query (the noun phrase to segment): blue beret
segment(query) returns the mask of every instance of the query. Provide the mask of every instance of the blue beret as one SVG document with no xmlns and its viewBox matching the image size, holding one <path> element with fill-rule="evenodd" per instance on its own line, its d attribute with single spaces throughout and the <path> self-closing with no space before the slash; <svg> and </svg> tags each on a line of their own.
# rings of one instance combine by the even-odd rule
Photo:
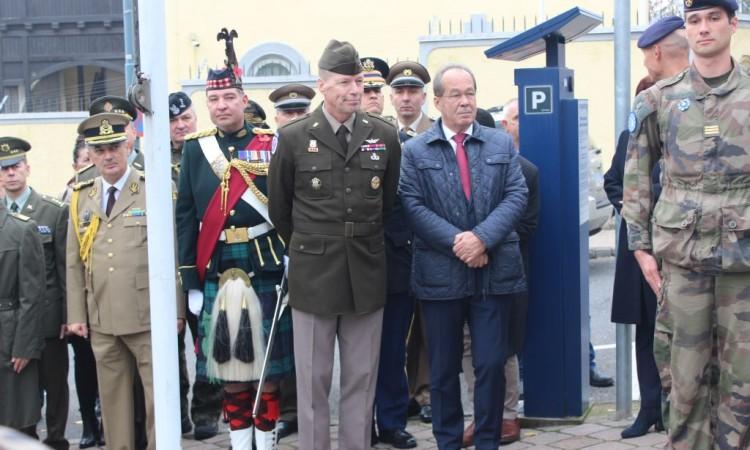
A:
<svg viewBox="0 0 750 450">
<path fill-rule="evenodd" d="M 643 49 L 652 46 L 671 33 L 676 30 L 684 27 L 684 21 L 682 18 L 675 16 L 668 16 L 660 19 L 648 26 L 636 43 L 639 49 Z"/>
<path fill-rule="evenodd" d="M 736 0 L 684 0 L 684 8 L 685 12 L 698 10 L 710 8 L 715 7 L 720 7 L 724 9 L 729 13 L 733 13 L 737 11 L 738 7 Z"/>
</svg>

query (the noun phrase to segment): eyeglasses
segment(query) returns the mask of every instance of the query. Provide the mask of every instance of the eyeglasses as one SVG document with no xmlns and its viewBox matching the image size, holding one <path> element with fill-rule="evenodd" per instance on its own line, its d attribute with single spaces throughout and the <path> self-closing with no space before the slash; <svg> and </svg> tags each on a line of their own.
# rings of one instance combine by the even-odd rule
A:
<svg viewBox="0 0 750 450">
<path fill-rule="evenodd" d="M 476 96 L 476 92 L 472 91 L 468 91 L 464 93 L 453 93 L 449 95 L 438 96 L 441 98 L 445 98 L 450 101 L 457 101 L 465 97 L 468 100 L 472 101 L 474 100 Z"/>
</svg>

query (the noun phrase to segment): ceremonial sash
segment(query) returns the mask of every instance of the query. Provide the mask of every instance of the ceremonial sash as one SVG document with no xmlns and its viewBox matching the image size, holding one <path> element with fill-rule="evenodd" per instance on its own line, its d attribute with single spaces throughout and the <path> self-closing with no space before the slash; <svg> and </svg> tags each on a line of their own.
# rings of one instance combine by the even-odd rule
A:
<svg viewBox="0 0 750 450">
<path fill-rule="evenodd" d="M 228 213 L 237 203 L 241 199 L 248 204 L 262 216 L 266 222 L 273 226 L 269 218 L 267 206 L 256 197 L 246 184 L 242 175 L 235 167 L 230 167 L 229 190 L 223 210 L 222 207 L 222 188 L 221 183 L 217 188 L 204 213 L 197 241 L 196 256 L 196 267 L 200 281 L 203 282 L 205 278 L 206 267 L 212 255 L 225 224 Z M 214 136 L 206 136 L 198 140 L 203 153 L 215 175 L 221 180 L 229 163 L 220 148 L 218 142 Z M 255 179 L 255 174 L 247 173 L 251 180 Z"/>
<path fill-rule="evenodd" d="M 228 212 L 232 209 L 247 190 L 247 186 L 243 178 L 237 169 L 233 167 L 230 168 L 231 174 L 229 181 L 229 190 L 224 211 L 221 210 L 222 190 L 220 185 L 215 191 L 204 213 L 202 225 L 198 235 L 196 254 L 196 267 L 200 281 L 203 282 L 205 278 L 206 267 L 212 255 L 224 226 Z M 254 180 L 255 175 L 251 174 L 248 175 Z"/>
</svg>

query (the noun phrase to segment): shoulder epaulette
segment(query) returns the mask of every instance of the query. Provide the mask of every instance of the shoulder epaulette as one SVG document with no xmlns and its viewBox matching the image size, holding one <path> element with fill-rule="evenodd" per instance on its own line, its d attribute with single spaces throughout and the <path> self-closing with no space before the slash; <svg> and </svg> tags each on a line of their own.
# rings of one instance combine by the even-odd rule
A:
<svg viewBox="0 0 750 450">
<path fill-rule="evenodd" d="M 218 131 L 216 127 L 208 129 L 199 131 L 194 133 L 188 134 L 185 138 L 185 140 L 197 139 L 199 138 L 216 135 Z"/>
<path fill-rule="evenodd" d="M 304 120 L 310 117 L 310 112 L 307 113 L 294 119 L 279 127 L 279 129 L 288 127 L 289 126 Z"/>
<path fill-rule="evenodd" d="M 368 112 L 365 114 L 371 118 L 376 119 L 381 122 L 388 125 L 388 126 L 395 127 L 395 123 L 388 121 L 387 119 L 380 115 Z"/>
<path fill-rule="evenodd" d="M 275 131 L 271 129 L 256 127 L 255 126 L 252 130 L 253 133 L 257 135 L 274 135 Z"/>
<path fill-rule="evenodd" d="M 663 89 L 664 87 L 671 86 L 681 81 L 685 77 L 689 70 L 688 68 L 673 76 L 659 81 L 655 84 L 659 89 Z"/>
<path fill-rule="evenodd" d="M 27 222 L 32 219 L 29 217 L 20 213 L 10 213 L 11 216 L 16 218 L 25 222 Z"/>
<path fill-rule="evenodd" d="M 94 167 L 94 164 L 90 164 L 80 169 L 75 173 L 80 174 L 81 174 L 85 172 Z"/>
<path fill-rule="evenodd" d="M 73 187 L 73 191 L 78 191 L 82 189 L 93 185 L 95 181 L 95 179 L 90 179 L 92 180 L 87 180 L 82 182 L 76 183 Z"/>
<path fill-rule="evenodd" d="M 61 208 L 67 205 L 56 198 L 55 198 L 46 194 L 41 194 L 42 199 L 49 203 Z"/>
</svg>

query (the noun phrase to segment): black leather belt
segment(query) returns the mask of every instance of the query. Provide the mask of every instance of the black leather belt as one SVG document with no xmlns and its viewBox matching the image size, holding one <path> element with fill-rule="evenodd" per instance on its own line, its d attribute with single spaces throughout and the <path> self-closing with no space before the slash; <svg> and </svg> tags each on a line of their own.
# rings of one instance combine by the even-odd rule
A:
<svg viewBox="0 0 750 450">
<path fill-rule="evenodd" d="M 326 222 L 304 222 L 294 221 L 294 231 L 309 234 L 318 234 L 334 236 L 342 236 L 347 238 L 373 236 L 383 232 L 383 227 L 381 223 L 367 222 L 340 222 L 336 223 Z"/>
</svg>

